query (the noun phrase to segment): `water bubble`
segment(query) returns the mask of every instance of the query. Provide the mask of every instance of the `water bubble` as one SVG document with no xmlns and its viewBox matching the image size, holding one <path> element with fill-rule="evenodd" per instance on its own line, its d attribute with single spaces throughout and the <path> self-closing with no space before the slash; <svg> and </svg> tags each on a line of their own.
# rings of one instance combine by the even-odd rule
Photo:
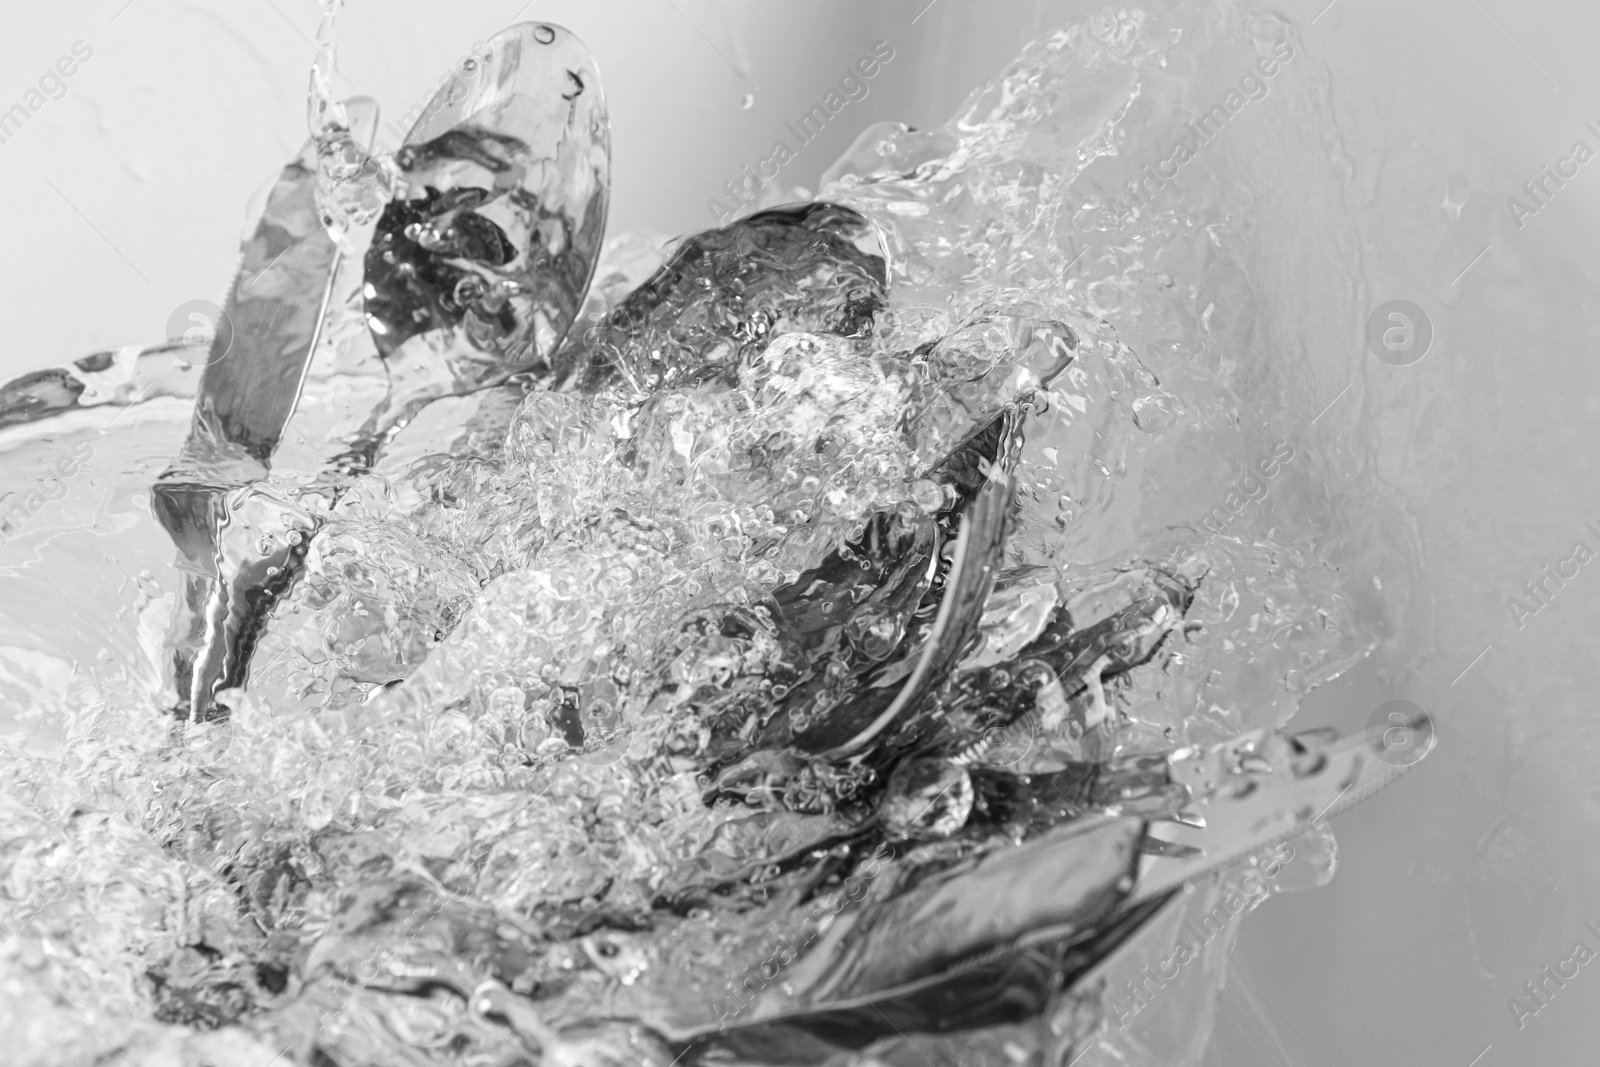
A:
<svg viewBox="0 0 1600 1067">
<path fill-rule="evenodd" d="M 1036 716 L 1031 711 L 1010 722 L 989 724 L 976 747 L 975 763 L 988 766 L 1003 767 L 1015 764 L 1030 752 L 1039 732 L 1039 724 Z"/>
<path fill-rule="evenodd" d="M 911 497 L 916 506 L 926 514 L 935 514 L 947 507 L 947 500 L 944 488 L 938 482 L 924 478 L 916 480 L 911 487 Z"/>
<path fill-rule="evenodd" d="M 931 758 L 907 760 L 893 773 L 887 787 L 887 795 L 881 808 L 885 829 L 896 836 L 927 839 L 946 838 L 964 826 L 975 802 L 975 790 L 968 769 L 950 760 Z"/>
<path fill-rule="evenodd" d="M 597 700 L 590 703 L 580 715 L 585 741 L 597 736 L 609 740 L 601 747 L 578 753 L 578 760 L 593 766 L 606 766 L 617 762 L 625 756 L 632 739 L 632 726 L 619 708 L 608 701 Z"/>
<path fill-rule="evenodd" d="M 870 660 L 879 661 L 887 657 L 898 644 L 903 631 L 901 619 L 895 614 L 867 609 L 858 613 L 848 621 L 844 629 L 846 637 L 857 651 Z"/>
<path fill-rule="evenodd" d="M 1177 419 L 1176 403 L 1172 397 L 1163 395 L 1157 396 L 1143 396 L 1134 400 L 1132 405 L 1134 425 L 1147 433 L 1158 434 L 1170 429 Z"/>
<path fill-rule="evenodd" d="M 535 27 L 533 34 L 535 40 L 542 44 L 550 44 L 555 40 L 556 34 L 554 27 L 542 24 Z"/>
<path fill-rule="evenodd" d="M 193 766 L 203 767 L 215 764 L 231 745 L 232 727 L 229 721 L 224 721 L 194 723 L 179 721 L 173 725 L 169 737 L 176 758 Z"/>
</svg>

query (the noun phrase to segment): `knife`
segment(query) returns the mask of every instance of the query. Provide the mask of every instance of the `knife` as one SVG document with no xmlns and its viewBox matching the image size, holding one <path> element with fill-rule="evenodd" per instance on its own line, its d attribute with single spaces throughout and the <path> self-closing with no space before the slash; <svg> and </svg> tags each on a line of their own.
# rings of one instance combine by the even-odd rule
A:
<svg viewBox="0 0 1600 1067">
<path fill-rule="evenodd" d="M 269 577 L 289 580 L 309 541 L 310 519 L 296 524 L 297 540 L 257 561 L 246 545 L 227 552 L 224 543 L 261 524 L 242 521 L 244 513 L 263 509 L 251 485 L 268 475 L 272 455 L 295 408 L 326 311 L 339 258 L 338 249 L 321 224 L 315 200 L 317 147 L 313 140 L 281 172 L 268 197 L 262 217 L 243 245 L 240 264 L 223 309 L 231 329 L 217 328 L 201 376 L 190 433 L 178 457 L 152 488 L 152 510 L 178 547 L 183 586 L 171 651 L 175 710 L 180 720 L 199 722 L 217 718 L 216 693 L 243 683 L 250 655 L 275 597 Z"/>
</svg>

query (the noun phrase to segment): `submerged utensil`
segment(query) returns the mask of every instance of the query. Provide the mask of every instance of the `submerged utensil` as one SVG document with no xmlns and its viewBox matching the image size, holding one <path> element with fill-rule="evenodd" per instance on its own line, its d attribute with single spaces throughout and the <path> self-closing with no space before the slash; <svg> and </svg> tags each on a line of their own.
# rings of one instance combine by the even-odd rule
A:
<svg viewBox="0 0 1600 1067">
<path fill-rule="evenodd" d="M 810 1063 L 899 1034 L 957 1031 L 1027 1019 L 1057 992 L 1070 991 L 1188 886 L 1243 860 L 1251 853 L 1304 832 L 1376 793 L 1409 768 L 1379 759 L 1387 724 L 1328 744 L 1317 733 L 1286 736 L 1261 730 L 1208 749 L 1181 749 L 1167 756 L 1169 780 L 1182 786 L 1194 808 L 1181 820 L 1162 823 L 1159 838 L 1146 818 L 1112 813 L 1080 819 L 1039 837 L 906 880 L 894 895 L 843 913 L 739 1018 L 685 1031 L 664 1030 L 684 1063 L 717 1062 L 727 1056 L 754 1063 Z"/>
<path fill-rule="evenodd" d="M 1072 1028 L 1053 1036 L 1068 1045 L 1080 1042 L 1098 1025 L 1100 989 L 1091 981 L 1141 929 L 1192 885 L 1365 799 L 1405 770 L 1381 757 L 1387 725 L 1331 743 L 1321 730 L 1289 736 L 1260 730 L 1218 745 L 1147 757 L 1150 775 L 1165 781 L 1172 817 L 1188 844 L 1154 836 L 1152 817 L 1112 807 L 1022 840 L 967 855 L 937 847 L 906 850 L 872 880 L 866 892 L 816 890 L 808 919 L 792 915 L 754 950 L 769 953 L 755 967 L 729 961 L 729 975 L 762 977 L 754 998 L 741 1006 L 714 1002 L 703 976 L 664 972 L 648 986 L 652 955 L 641 940 L 653 930 L 672 943 L 674 926 L 706 922 L 705 914 L 672 918 L 619 911 L 555 912 L 511 920 L 466 899 L 437 903 L 425 914 L 414 905 L 429 894 L 423 884 L 376 882 L 353 893 L 305 959 L 303 995 L 316 1004 L 352 996 L 387 997 L 395 1018 L 445 987 L 470 1006 L 453 1031 L 464 1047 L 537 1049 L 543 1063 L 714 1064 L 818 1064 L 887 1040 L 958 1034 L 1036 1019 L 1066 999 Z M 554 1003 L 569 978 L 599 970 L 615 980 L 598 1015 L 582 1016 Z M 403 1039 L 386 1033 L 381 1040 L 317 1031 L 330 1053 L 392 1054 Z M 381 946 L 386 966 L 370 965 Z"/>
<path fill-rule="evenodd" d="M 551 370 L 553 357 L 581 308 L 599 257 L 609 203 L 610 151 L 608 117 L 597 66 L 582 43 L 566 29 L 524 22 L 493 37 L 483 58 L 462 64 L 473 75 L 463 92 L 458 82 L 441 91 L 395 156 L 404 190 L 385 207 L 365 259 L 364 309 L 369 331 L 390 373 L 390 396 L 361 430 L 348 458 L 357 466 L 369 465 L 381 445 L 432 399 L 474 392 L 525 371 Z"/>
<path fill-rule="evenodd" d="M 583 45 L 565 29 L 523 22 L 492 38 L 465 93 L 458 78 L 439 90 L 395 158 L 406 187 L 381 216 L 365 264 L 366 317 L 391 381 L 388 397 L 366 422 L 319 491 L 336 501 L 342 489 L 339 477 L 368 470 L 389 438 L 432 399 L 475 392 L 547 363 L 577 315 L 597 262 L 608 202 L 610 133 L 597 68 Z M 198 388 L 193 429 L 180 457 L 155 485 L 153 508 L 179 548 L 184 584 L 171 650 L 176 714 L 190 723 L 222 718 L 216 694 L 246 682 L 252 652 L 272 609 L 293 586 L 319 520 L 309 509 L 259 486 L 299 397 L 333 284 L 338 248 L 323 228 L 316 202 L 317 146 L 314 140 L 284 171 L 254 234 L 244 243 L 242 268 L 224 308 L 233 326 L 231 350 L 214 351 Z M 376 108 L 353 101 L 351 133 L 366 145 L 376 124 Z"/>
<path fill-rule="evenodd" d="M 242 488 L 268 475 L 270 460 L 297 401 L 325 313 L 339 251 L 322 227 L 315 204 L 316 145 L 313 140 L 285 167 L 268 198 L 262 218 L 242 247 L 240 268 L 223 307 L 232 335 L 218 330 L 202 372 L 191 429 L 179 457 L 152 488 L 152 510 L 178 547 L 183 578 L 171 652 L 178 717 L 199 722 L 216 716 L 216 692 L 242 684 L 256 636 L 276 596 L 260 571 L 273 566 L 275 577 L 293 564 L 292 553 L 260 553 L 273 558 L 255 565 L 220 550 L 227 531 L 253 494 Z"/>
<path fill-rule="evenodd" d="M 1386 732 L 1396 727 L 1385 724 L 1330 742 L 1322 730 L 1289 735 L 1259 729 L 1212 748 L 1185 748 L 1167 755 L 1170 780 L 1185 787 L 1204 813 L 1200 826 L 1192 820 L 1163 823 L 1160 835 L 1148 835 L 1157 846 L 1146 850 L 1132 901 L 1149 900 L 1236 862 L 1244 854 L 1279 843 L 1345 811 L 1392 783 L 1411 766 L 1383 759 Z M 1417 716 L 1400 728 L 1431 738 L 1431 726 L 1420 709 Z"/>
</svg>

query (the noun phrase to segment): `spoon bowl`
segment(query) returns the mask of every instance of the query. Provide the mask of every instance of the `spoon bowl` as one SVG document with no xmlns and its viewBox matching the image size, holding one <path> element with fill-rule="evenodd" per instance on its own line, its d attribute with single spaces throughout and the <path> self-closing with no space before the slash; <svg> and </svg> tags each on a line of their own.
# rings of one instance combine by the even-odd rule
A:
<svg viewBox="0 0 1600 1067">
<path fill-rule="evenodd" d="M 583 44 L 564 28 L 524 22 L 499 33 L 439 91 L 394 157 L 402 185 L 382 214 L 365 258 L 364 311 L 372 339 L 390 371 L 391 396 L 369 427 L 368 455 L 428 401 L 494 386 L 519 373 L 548 371 L 553 355 L 579 313 L 600 253 L 609 202 L 610 146 L 607 111 L 596 64 Z"/>
</svg>

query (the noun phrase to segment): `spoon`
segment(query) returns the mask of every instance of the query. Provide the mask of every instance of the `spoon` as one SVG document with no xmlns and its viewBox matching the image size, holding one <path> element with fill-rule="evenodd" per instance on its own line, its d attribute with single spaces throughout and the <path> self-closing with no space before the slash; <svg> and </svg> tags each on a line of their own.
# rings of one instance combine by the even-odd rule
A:
<svg viewBox="0 0 1600 1067">
<path fill-rule="evenodd" d="M 490 39 L 485 57 L 465 60 L 462 70 L 474 76 L 465 93 L 454 83 L 428 108 L 395 157 L 404 191 L 385 207 L 365 259 L 364 309 L 371 336 L 390 373 L 390 395 L 358 434 L 349 457 L 353 467 L 367 467 L 383 444 L 427 403 L 442 396 L 461 395 L 503 383 L 515 373 L 551 371 L 553 357 L 581 308 L 600 254 L 609 200 L 610 145 L 607 112 L 595 63 L 579 40 L 567 31 L 547 24 L 520 24 Z"/>
</svg>

